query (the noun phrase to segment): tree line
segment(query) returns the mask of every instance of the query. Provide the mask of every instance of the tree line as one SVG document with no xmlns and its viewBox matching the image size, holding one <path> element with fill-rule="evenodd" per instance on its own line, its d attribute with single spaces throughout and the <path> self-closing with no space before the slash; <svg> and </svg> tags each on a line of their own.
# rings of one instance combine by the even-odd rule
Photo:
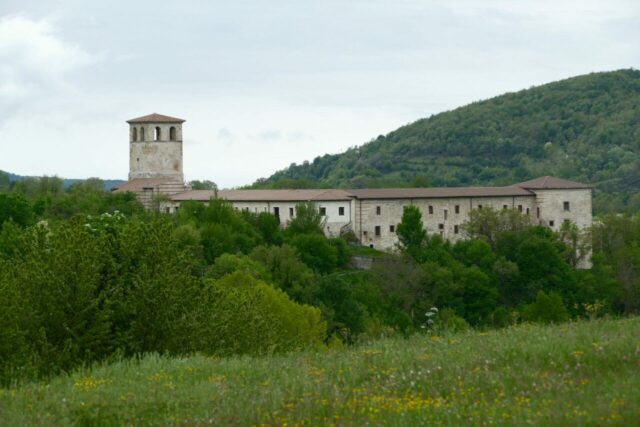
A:
<svg viewBox="0 0 640 427">
<path fill-rule="evenodd" d="M 463 228 L 468 238 L 453 244 L 424 231 L 419 211 L 409 205 L 396 229 L 401 243 L 394 253 L 377 253 L 358 246 L 354 235 L 328 239 L 323 232 L 323 218 L 312 204 L 300 204 L 287 228 L 282 230 L 273 214 L 237 210 L 223 200 L 213 199 L 207 204 L 187 201 L 174 216 L 144 211 L 132 195 L 107 193 L 88 184 L 60 191 L 45 180 L 30 190 L 15 188 L 0 195 L 0 381 L 6 383 L 22 378 L 40 378 L 84 364 L 116 357 L 131 357 L 150 352 L 181 354 L 196 352 L 214 355 L 263 354 L 352 343 L 391 334 L 409 335 L 436 325 L 453 329 L 502 327 L 523 321 L 558 322 L 582 316 L 629 315 L 640 311 L 640 216 L 614 215 L 597 219 L 589 237 L 567 223 L 559 233 L 531 224 L 517 211 L 475 210 Z M 349 264 L 353 253 L 374 254 L 373 268 L 358 271 Z M 573 268 L 592 252 L 593 268 L 584 271 Z"/>
</svg>

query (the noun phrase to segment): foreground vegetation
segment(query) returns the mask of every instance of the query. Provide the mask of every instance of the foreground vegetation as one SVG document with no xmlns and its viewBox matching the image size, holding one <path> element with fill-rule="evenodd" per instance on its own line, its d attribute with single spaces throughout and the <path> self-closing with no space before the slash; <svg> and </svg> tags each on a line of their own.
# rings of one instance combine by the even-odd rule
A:
<svg viewBox="0 0 640 427">
<path fill-rule="evenodd" d="M 640 149 L 637 126 L 640 115 L 640 70 L 621 70 L 580 76 L 496 97 L 422 119 L 340 154 L 319 156 L 312 161 L 289 167 L 253 184 L 262 188 L 311 187 L 368 188 L 379 187 L 422 186 L 508 185 L 545 175 L 551 175 L 595 184 L 594 208 L 597 213 L 622 211 L 637 212 L 640 208 L 640 195 L 637 191 L 640 180 Z"/>
<path fill-rule="evenodd" d="M 294 353 L 281 356 L 216 358 L 200 356 L 177 358 L 147 356 L 139 360 L 122 360 L 54 378 L 49 382 L 0 390 L 0 416 L 5 426 L 48 425 L 441 425 L 632 425 L 640 418 L 640 317 L 623 320 L 584 321 L 554 326 L 524 325 L 486 332 L 445 333 L 379 340 L 371 344 L 319 352 Z"/>
<path fill-rule="evenodd" d="M 98 181 L 79 183 L 64 191 L 54 178 L 14 186 L 0 197 L 0 384 L 46 378 L 119 355 L 125 357 L 154 353 L 176 356 L 198 353 L 211 356 L 260 355 L 317 349 L 337 341 L 346 345 L 389 334 L 412 335 L 432 319 L 456 329 L 506 327 L 523 321 L 544 323 L 640 313 L 640 216 L 611 216 L 596 224 L 589 236 L 567 222 L 558 233 L 530 223 L 530 219 L 514 210 L 475 210 L 463 229 L 469 239 L 452 244 L 425 233 L 419 210 L 407 206 L 397 229 L 401 244 L 394 255 L 354 247 L 353 236 L 325 238 L 320 214 L 313 204 L 299 204 L 294 218 L 283 231 L 272 214 L 238 211 L 222 200 L 185 203 L 175 216 L 145 212 L 132 195 L 105 193 Z M 350 266 L 351 255 L 370 256 L 371 270 L 358 270 Z M 594 267 L 588 271 L 573 269 L 592 248 Z M 441 310 L 431 319 L 425 319 L 424 313 L 434 306 Z"/>
</svg>

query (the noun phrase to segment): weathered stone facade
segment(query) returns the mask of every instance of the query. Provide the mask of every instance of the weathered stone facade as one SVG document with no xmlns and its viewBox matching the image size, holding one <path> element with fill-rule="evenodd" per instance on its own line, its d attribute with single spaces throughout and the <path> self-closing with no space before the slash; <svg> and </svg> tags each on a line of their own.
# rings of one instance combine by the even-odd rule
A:
<svg viewBox="0 0 640 427">
<path fill-rule="evenodd" d="M 334 190 L 321 189 L 305 190 L 191 190 L 182 183 L 182 119 L 153 114 L 130 121 L 130 181 L 119 187 L 116 191 L 134 191 L 147 207 L 169 213 L 176 212 L 184 201 L 193 200 L 207 203 L 212 197 L 225 198 L 235 209 L 273 213 L 284 228 L 295 215 L 296 205 L 302 202 L 312 202 L 326 219 L 325 231 L 328 236 L 338 236 L 347 232 L 353 232 L 361 244 L 383 250 L 393 250 L 398 244 L 396 228 L 401 219 L 404 207 L 411 204 L 420 208 L 425 228 L 429 234 L 440 234 L 443 238 L 454 241 L 464 238 L 462 227 L 473 209 L 514 209 L 530 217 L 532 223 L 546 226 L 558 232 L 564 221 L 571 221 L 581 229 L 588 229 L 592 223 L 592 193 L 589 185 L 551 177 L 544 177 L 506 187 L 474 187 L 440 188 Z M 583 269 L 591 266 L 590 259 L 584 259 L 580 265 Z"/>
<path fill-rule="evenodd" d="M 140 178 L 169 178 L 179 182 L 183 182 L 183 159 L 182 126 L 184 120 L 154 113 L 150 115 L 128 121 L 130 128 L 130 163 L 129 180 Z"/>
</svg>

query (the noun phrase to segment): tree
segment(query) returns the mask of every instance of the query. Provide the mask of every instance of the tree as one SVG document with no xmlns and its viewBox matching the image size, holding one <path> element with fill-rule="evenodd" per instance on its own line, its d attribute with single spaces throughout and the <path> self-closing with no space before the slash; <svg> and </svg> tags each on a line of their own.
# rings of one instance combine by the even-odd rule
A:
<svg viewBox="0 0 640 427">
<path fill-rule="evenodd" d="M 466 236 L 473 239 L 483 239 L 487 241 L 494 250 L 497 248 L 500 237 L 509 232 L 513 233 L 521 232 L 532 226 L 530 217 L 524 215 L 513 209 L 507 209 L 497 210 L 490 207 L 483 209 L 475 209 L 470 212 L 468 220 L 462 225 L 462 229 Z"/>
<path fill-rule="evenodd" d="M 194 190 L 217 190 L 218 188 L 215 182 L 208 180 L 198 181 L 200 180 L 193 180 L 189 182 L 189 186 Z"/>
<path fill-rule="evenodd" d="M 560 240 L 565 243 L 567 251 L 565 257 L 568 263 L 574 268 L 590 254 L 591 249 L 590 238 L 591 238 L 590 233 L 581 231 L 575 223 L 569 220 L 565 220 L 562 224 L 559 233 Z"/>
<path fill-rule="evenodd" d="M 569 315 L 561 297 L 556 293 L 552 292 L 547 294 L 543 291 L 538 291 L 535 302 L 525 307 L 523 314 L 523 318 L 528 321 L 546 323 L 556 323 L 563 322 L 569 319 Z"/>
<path fill-rule="evenodd" d="M 299 203 L 295 209 L 295 217 L 289 221 L 286 231 L 287 235 L 291 236 L 298 234 L 319 234 L 324 235 L 324 227 L 326 220 L 320 213 L 316 206 L 311 201 L 306 203 Z"/>
<path fill-rule="evenodd" d="M 396 231 L 399 241 L 399 246 L 402 251 L 406 253 L 417 261 L 421 260 L 421 254 L 427 235 L 423 225 L 421 212 L 415 205 L 404 206 L 401 221 L 396 227 Z"/>
<path fill-rule="evenodd" d="M 22 227 L 29 225 L 33 222 L 33 212 L 31 207 L 25 199 L 19 195 L 7 194 L 0 194 L 0 226 L 7 221 L 11 221 Z"/>
<path fill-rule="evenodd" d="M 295 236 L 290 240 L 290 244 L 294 247 L 301 260 L 317 273 L 323 274 L 327 274 L 332 272 L 336 269 L 338 260 L 338 250 L 323 235 L 313 234 L 300 234 Z"/>
</svg>

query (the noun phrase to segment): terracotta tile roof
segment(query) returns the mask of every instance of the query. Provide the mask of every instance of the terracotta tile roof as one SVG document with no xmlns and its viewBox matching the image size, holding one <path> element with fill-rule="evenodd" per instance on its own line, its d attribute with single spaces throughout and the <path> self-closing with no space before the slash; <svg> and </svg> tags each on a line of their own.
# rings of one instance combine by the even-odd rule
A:
<svg viewBox="0 0 640 427">
<path fill-rule="evenodd" d="M 173 117 L 154 113 L 148 115 L 128 120 L 127 123 L 182 123 L 186 121 L 183 119 Z"/>
<path fill-rule="evenodd" d="M 590 185 L 582 183 L 558 178 L 549 176 L 542 177 L 516 184 L 516 186 L 527 189 L 584 189 L 593 188 Z"/>
<path fill-rule="evenodd" d="M 514 186 L 509 186 L 505 187 L 460 187 L 418 188 L 362 189 L 348 190 L 359 199 L 400 199 L 423 198 L 446 198 L 469 197 L 490 197 L 513 196 L 533 196 L 534 194 L 526 189 Z"/>
<path fill-rule="evenodd" d="M 219 190 L 217 193 L 218 197 L 230 201 L 238 202 L 245 201 L 260 201 L 265 202 L 269 201 L 292 202 L 315 201 L 344 201 L 352 199 L 352 195 L 344 190 L 328 189 L 303 189 L 301 190 Z M 171 200 L 178 201 L 192 200 L 201 201 L 207 201 L 216 195 L 213 190 L 193 190 L 171 196 Z"/>
<path fill-rule="evenodd" d="M 137 179 L 130 180 L 118 186 L 113 188 L 112 191 L 117 192 L 138 191 L 144 188 L 155 188 L 162 184 L 171 183 L 178 183 L 182 185 L 182 183 L 171 178 L 135 178 Z"/>
</svg>

